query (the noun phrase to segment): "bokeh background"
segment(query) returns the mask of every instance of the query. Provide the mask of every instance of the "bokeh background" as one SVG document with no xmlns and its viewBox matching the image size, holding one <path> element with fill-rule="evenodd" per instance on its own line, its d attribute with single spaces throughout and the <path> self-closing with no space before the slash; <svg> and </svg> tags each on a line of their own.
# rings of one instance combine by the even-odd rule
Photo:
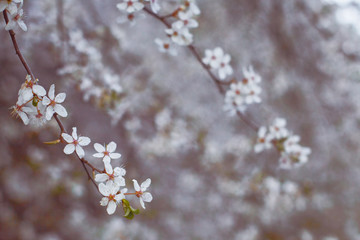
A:
<svg viewBox="0 0 360 240">
<path fill-rule="evenodd" d="M 136 15 L 136 24 L 125 22 L 126 15 L 116 9 L 117 1 L 83 0 L 25 0 L 24 9 L 29 32 L 16 31 L 19 44 L 35 75 L 46 89 L 55 82 L 57 92 L 67 92 L 65 104 L 70 116 L 63 120 L 68 131 L 75 125 L 80 134 L 91 138 L 92 142 L 107 143 L 115 140 L 122 158 L 114 163 L 127 169 L 127 186 L 132 189 L 131 179 L 152 179 L 151 192 L 155 199 L 132 221 L 123 218 L 121 208 L 111 217 L 99 203 L 101 197 L 89 181 L 76 157 L 63 155 L 63 145 L 48 146 L 42 143 L 58 138 L 59 130 L 54 120 L 41 128 L 26 126 L 18 119 L 11 118 L 9 108 L 17 101 L 17 92 L 26 74 L 15 53 L 8 35 L 1 22 L 0 67 L 0 239 L 34 239 L 41 240 L 74 239 L 180 239 L 293 240 L 360 240 L 360 235 L 360 133 L 360 77 L 359 73 L 360 55 L 360 6 L 357 1 L 281 0 L 229 0 L 223 1 L 207 0 L 197 1 L 202 12 L 198 19 L 200 27 L 194 30 L 194 45 L 202 51 L 220 46 L 233 57 L 231 63 L 237 79 L 242 79 L 241 68 L 252 65 L 262 77 L 262 103 L 248 108 L 246 115 L 259 125 L 269 125 L 276 116 L 288 119 L 288 129 L 302 137 L 301 144 L 312 148 L 309 162 L 301 168 L 281 171 L 278 166 L 278 154 L 274 149 L 256 155 L 253 151 L 256 134 L 238 118 L 227 117 L 222 109 L 224 99 L 201 66 L 186 48 L 179 47 L 177 58 L 159 53 L 153 39 L 164 38 L 164 25 L 145 13 Z M 163 14 L 171 12 L 179 1 L 161 1 Z M 88 160 L 100 167 L 102 162 L 91 157 L 94 152 L 91 144 L 86 150 Z M 129 199 L 133 206 L 139 207 L 138 199 Z"/>
</svg>

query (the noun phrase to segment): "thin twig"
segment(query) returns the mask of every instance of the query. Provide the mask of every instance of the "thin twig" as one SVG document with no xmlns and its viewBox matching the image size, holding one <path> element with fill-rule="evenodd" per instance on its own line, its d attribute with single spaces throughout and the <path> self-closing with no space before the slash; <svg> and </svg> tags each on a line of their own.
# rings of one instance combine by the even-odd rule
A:
<svg viewBox="0 0 360 240">
<path fill-rule="evenodd" d="M 16 40 L 15 33 L 13 30 L 9 30 L 9 33 L 12 40 L 13 46 L 14 44 L 15 51 L 24 67 L 28 75 L 30 75 L 32 78 L 34 82 L 35 80 L 35 79 L 34 75 L 31 70 L 30 66 L 28 65 L 21 52 L 19 48 Z M 3 13 L 6 24 L 8 24 L 9 20 L 7 13 L 7 10 L 4 10 Z"/>
<path fill-rule="evenodd" d="M 30 75 L 33 80 L 35 82 L 35 78 L 33 72 L 32 72 L 30 67 L 27 63 L 20 50 L 15 36 L 15 32 L 13 30 L 9 30 L 9 33 L 16 53 L 21 62 L 25 69 L 28 75 Z M 97 184 L 91 176 L 85 164 L 92 168 L 93 172 L 95 170 L 101 173 L 103 172 L 90 164 L 89 162 L 82 158 L 81 158 L 76 154 L 77 157 L 82 164 L 83 167 L 88 177 L 92 182 L 98 191 L 98 189 Z M 55 112 L 54 117 L 61 131 L 61 133 L 66 133 L 66 130 L 63 124 L 56 113 Z M 3 13 L 6 24 L 8 24 L 9 20 L 7 13 L 7 10 L 4 10 Z"/>
<path fill-rule="evenodd" d="M 206 64 L 204 64 L 199 53 L 196 49 L 194 45 L 189 45 L 187 47 L 202 67 L 208 74 L 216 85 L 218 89 L 218 91 L 222 94 L 224 94 L 224 91 L 221 85 L 228 85 L 232 83 L 232 81 L 226 82 L 220 80 L 214 75 Z M 258 126 L 246 117 L 243 113 L 239 112 L 237 112 L 237 114 L 243 122 L 256 132 L 259 128 Z M 156 14 L 149 9 L 145 7 L 144 10 L 146 12 L 164 24 L 166 27 L 171 28 L 171 25 L 164 19 L 168 16 L 162 17 Z"/>
</svg>

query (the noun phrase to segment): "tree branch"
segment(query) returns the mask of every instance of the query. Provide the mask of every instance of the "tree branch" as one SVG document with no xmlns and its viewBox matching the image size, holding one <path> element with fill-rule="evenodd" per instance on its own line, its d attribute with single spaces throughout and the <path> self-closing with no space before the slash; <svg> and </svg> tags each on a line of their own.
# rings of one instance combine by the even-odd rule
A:
<svg viewBox="0 0 360 240">
<path fill-rule="evenodd" d="M 21 62 L 25 69 L 28 75 L 30 75 L 33 81 L 35 82 L 35 78 L 33 72 L 32 72 L 30 67 L 27 63 L 20 50 L 18 46 L 14 31 L 9 29 L 9 33 L 16 53 Z M 91 176 L 87 169 L 85 164 L 92 168 L 93 172 L 95 170 L 101 173 L 103 172 L 90 164 L 89 162 L 82 158 L 81 158 L 76 154 L 77 157 L 82 164 L 82 165 L 84 169 L 87 174 L 89 181 L 90 179 L 98 191 L 98 189 L 97 184 Z M 56 113 L 53 115 L 61 131 L 61 133 L 66 133 L 66 130 L 60 119 L 59 119 L 57 114 Z M 9 20 L 7 13 L 7 10 L 3 10 L 3 14 L 6 24 L 8 24 Z"/>
</svg>

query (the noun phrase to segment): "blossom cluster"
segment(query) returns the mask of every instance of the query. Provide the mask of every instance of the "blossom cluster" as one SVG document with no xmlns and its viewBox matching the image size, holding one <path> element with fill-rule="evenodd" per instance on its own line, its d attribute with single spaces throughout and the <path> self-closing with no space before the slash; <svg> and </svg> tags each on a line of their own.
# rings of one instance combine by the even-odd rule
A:
<svg viewBox="0 0 360 240">
<path fill-rule="evenodd" d="M 134 13 L 141 11 L 145 6 L 145 2 L 150 2 L 151 8 L 154 13 L 158 13 L 161 8 L 158 2 L 158 0 L 122 0 L 123 1 L 119 3 L 115 6 L 120 10 L 123 11 L 126 11 L 128 14 L 128 20 L 133 21 L 135 17 Z"/>
<path fill-rule="evenodd" d="M 0 0 L 0 12 L 4 11 L 4 10 L 10 14 L 9 19 L 5 27 L 5 30 L 13 30 L 18 25 L 23 31 L 27 31 L 27 27 L 23 20 L 23 10 L 22 8 L 23 4 L 23 0 Z"/>
<path fill-rule="evenodd" d="M 60 93 L 55 96 L 55 86 L 56 85 L 52 84 L 48 92 L 39 84 L 37 79 L 34 80 L 30 75 L 26 75 L 26 81 L 22 85 L 18 93 L 18 99 L 16 105 L 12 107 L 13 111 L 13 114 L 20 117 L 25 125 L 27 125 L 30 123 L 37 126 L 41 126 L 52 118 L 55 112 L 62 117 L 67 117 L 68 114 L 66 110 L 61 104 L 65 101 L 66 95 L 65 93 Z"/>
<path fill-rule="evenodd" d="M 26 75 L 26 80 L 22 85 L 18 93 L 18 99 L 16 105 L 12 107 L 14 114 L 20 117 L 25 125 L 32 123 L 36 125 L 42 125 L 51 119 L 55 113 L 66 118 L 68 114 L 65 108 L 61 105 L 65 100 L 67 94 L 63 93 L 55 94 L 55 84 L 51 85 L 47 94 L 45 88 L 38 84 L 38 79 L 34 80 L 30 75 Z M 120 189 L 125 186 L 125 181 L 124 177 L 126 173 L 125 169 L 119 167 L 113 168 L 111 164 L 111 160 L 120 158 L 121 154 L 115 152 L 117 146 L 115 142 L 111 142 L 104 146 L 98 143 L 93 144 L 97 153 L 92 156 L 96 158 L 101 158 L 104 164 L 104 170 L 95 175 L 95 181 L 99 183 L 98 187 L 100 193 L 104 196 L 100 203 L 103 206 L 107 206 L 107 210 L 108 214 L 113 214 L 118 204 L 122 203 L 124 210 L 128 212 L 127 217 L 131 218 L 135 214 L 139 213 L 131 207 L 125 198 L 125 193 L 127 193 L 127 188 Z M 61 138 L 66 144 L 63 152 L 68 155 L 75 152 L 81 161 L 84 161 L 85 154 L 84 147 L 90 144 L 91 138 L 78 135 L 77 128 L 73 126 L 71 135 L 62 131 Z M 152 194 L 146 191 L 152 182 L 149 178 L 139 186 L 138 182 L 134 179 L 133 181 L 135 192 L 127 194 L 137 196 L 140 200 L 141 205 L 145 210 L 145 202 L 152 202 Z"/>
<path fill-rule="evenodd" d="M 171 28 L 165 29 L 165 32 L 170 39 L 170 40 L 167 39 L 163 40 L 156 37 L 155 42 L 158 46 L 159 51 L 167 53 L 174 56 L 177 54 L 174 48 L 171 43 L 174 43 L 181 46 L 187 46 L 193 43 L 193 36 L 189 29 L 197 28 L 200 25 L 194 17 L 198 16 L 201 12 L 196 3 L 195 0 L 186 0 L 183 4 L 179 6 L 177 10 L 173 12 L 172 16 L 176 20 L 171 24 Z"/>
<path fill-rule="evenodd" d="M 254 72 L 253 68 L 250 66 L 248 69 L 244 68 L 243 70 L 244 78 L 240 81 L 231 83 L 230 88 L 226 93 L 225 98 L 224 110 L 228 112 L 231 115 L 235 115 L 239 110 L 240 112 L 245 111 L 247 105 L 254 103 L 260 103 L 261 99 L 258 95 L 262 92 L 259 84 L 261 82 L 261 78 L 258 74 Z"/>
<path fill-rule="evenodd" d="M 96 158 L 101 158 L 104 164 L 104 170 L 96 175 L 94 180 L 99 183 L 98 188 L 103 197 L 100 202 L 100 206 L 107 206 L 107 213 L 110 215 L 114 213 L 118 204 L 122 204 L 128 189 L 123 187 L 126 186 L 124 177 L 126 173 L 125 169 L 121 167 L 117 167 L 113 168 L 111 161 L 113 159 L 118 159 L 121 157 L 121 153 L 116 153 L 117 144 L 113 141 L 106 145 L 102 145 L 98 143 L 94 143 L 94 149 L 98 152 L 92 155 Z M 72 134 L 62 133 L 62 137 L 67 143 L 64 149 L 64 154 L 71 154 L 75 151 L 80 159 L 85 156 L 85 152 L 82 147 L 87 146 L 91 141 L 89 137 L 78 136 L 76 127 L 73 127 Z M 153 198 L 150 192 L 145 192 L 152 182 L 149 178 L 139 186 L 137 180 L 133 179 L 135 193 L 130 193 L 127 195 L 136 195 L 140 200 L 140 204 L 145 210 L 145 206 L 144 202 L 151 202 Z"/>
<path fill-rule="evenodd" d="M 224 80 L 227 76 L 233 74 L 233 70 L 231 66 L 230 65 L 231 57 L 229 54 L 225 54 L 222 48 L 218 47 L 216 47 L 216 48 L 212 50 L 208 49 L 205 50 L 205 56 L 202 60 L 202 62 L 212 69 L 218 71 L 218 73 L 220 80 Z"/>
<path fill-rule="evenodd" d="M 311 152 L 310 148 L 299 145 L 300 137 L 291 133 L 286 127 L 286 119 L 280 118 L 276 118 L 271 126 L 268 128 L 264 126 L 260 127 L 258 131 L 258 137 L 257 142 L 254 148 L 255 153 L 259 153 L 265 149 L 269 149 L 273 146 L 278 149 L 281 153 L 279 164 L 280 168 L 285 169 L 290 169 L 298 167 L 308 162 L 308 156 Z"/>
</svg>

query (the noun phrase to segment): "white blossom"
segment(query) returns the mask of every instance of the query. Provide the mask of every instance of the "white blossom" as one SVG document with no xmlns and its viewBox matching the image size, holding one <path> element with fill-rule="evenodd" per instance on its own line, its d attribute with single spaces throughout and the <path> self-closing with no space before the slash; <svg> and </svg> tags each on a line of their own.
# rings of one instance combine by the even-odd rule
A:
<svg viewBox="0 0 360 240">
<path fill-rule="evenodd" d="M 264 126 L 263 126 L 259 128 L 258 133 L 258 137 L 257 142 L 254 148 L 254 150 L 257 154 L 265 149 L 270 149 L 272 145 L 271 140 L 272 142 L 272 138 L 273 139 L 271 135 L 267 133 L 267 128 Z"/>
<path fill-rule="evenodd" d="M 218 69 L 220 65 L 221 60 L 224 56 L 224 53 L 222 49 L 223 48 L 217 47 L 216 48 L 212 50 L 208 49 L 205 50 L 205 56 L 202 60 L 204 64 L 208 65 L 212 68 L 214 69 Z"/>
<path fill-rule="evenodd" d="M 230 67 L 231 56 L 229 54 L 225 54 L 220 60 L 218 71 L 219 77 L 222 81 L 223 80 L 227 77 L 226 76 L 233 74 L 233 70 L 231 66 Z"/>
<path fill-rule="evenodd" d="M 195 0 L 186 0 L 185 2 L 180 8 L 184 11 L 188 9 L 190 11 L 195 15 L 199 15 L 201 12 L 198 6 L 197 5 Z"/>
<path fill-rule="evenodd" d="M 168 53 L 173 56 L 176 56 L 177 54 L 176 48 L 175 50 L 170 43 L 170 41 L 166 40 L 162 40 L 158 38 L 157 39 L 156 37 L 155 42 L 158 46 L 159 51 L 163 53 Z"/>
<path fill-rule="evenodd" d="M 68 144 L 65 146 L 64 151 L 65 154 L 72 154 L 75 150 L 79 158 L 83 158 L 85 155 L 85 153 L 82 147 L 85 146 L 86 146 L 91 142 L 90 138 L 81 136 L 78 137 L 77 133 L 77 129 L 78 128 L 74 127 L 72 129 L 72 135 L 70 135 L 66 133 L 62 133 L 61 135 L 62 137 Z"/>
<path fill-rule="evenodd" d="M 119 10 L 124 10 L 128 12 L 129 13 L 131 13 L 142 10 L 144 8 L 144 4 L 140 2 L 138 1 L 140 0 L 123 0 L 123 2 L 116 5 Z"/>
<path fill-rule="evenodd" d="M 189 28 L 196 28 L 199 26 L 198 22 L 194 19 L 193 18 L 193 13 L 190 11 L 186 11 L 188 12 L 179 12 L 178 15 L 179 20 L 175 22 L 174 21 L 174 26 L 179 29 L 184 28 L 182 27 Z"/>
<path fill-rule="evenodd" d="M 18 95 L 22 98 L 24 102 L 31 100 L 34 96 L 35 93 L 38 97 L 42 97 L 46 95 L 46 90 L 41 86 L 33 82 L 30 75 L 28 75 L 27 74 L 25 83 L 23 84 L 18 93 Z"/>
<path fill-rule="evenodd" d="M 134 188 L 136 192 L 136 196 L 139 197 L 141 206 L 145 209 L 145 205 L 144 202 L 151 202 L 153 198 L 150 192 L 145 192 L 150 185 L 151 184 L 151 180 L 149 177 L 148 179 L 144 181 L 141 185 L 140 187 L 138 183 L 135 179 L 132 180 L 134 184 Z"/>
<path fill-rule="evenodd" d="M 5 9 L 11 14 L 15 14 L 18 10 L 18 4 L 22 4 L 23 2 L 23 0 L 0 0 L 0 12 L 4 11 Z"/>
<path fill-rule="evenodd" d="M 111 181 L 109 181 L 105 183 L 107 184 L 101 183 L 99 185 L 99 189 L 100 193 L 104 196 L 100 202 L 101 207 L 102 206 L 107 206 L 107 212 L 110 216 L 111 215 L 115 212 L 117 205 L 122 199 L 125 199 L 124 193 L 127 193 L 127 189 L 126 188 L 122 189 L 120 193 L 119 194 L 120 188 L 120 186 L 115 183 Z"/>
<path fill-rule="evenodd" d="M 126 170 L 122 168 L 118 167 L 117 166 L 114 170 L 110 163 L 105 163 L 105 173 L 100 173 L 95 175 L 95 181 L 98 182 L 103 182 L 112 181 L 120 186 L 125 186 L 125 180 L 123 176 L 125 176 L 126 172 Z"/>
<path fill-rule="evenodd" d="M 23 9 L 19 9 L 19 11 L 15 12 L 16 13 L 10 15 L 9 18 L 9 22 L 6 24 L 5 29 L 7 31 L 15 29 L 16 26 L 18 25 L 23 31 L 27 31 L 27 27 L 22 18 L 23 18 Z"/>
<path fill-rule="evenodd" d="M 173 42 L 179 45 L 183 46 L 190 45 L 193 41 L 193 36 L 189 31 L 189 29 L 184 27 L 182 28 L 177 28 L 173 22 L 172 26 L 173 27 L 169 29 L 165 29 L 165 31 L 171 38 Z"/>
<path fill-rule="evenodd" d="M 55 96 L 55 86 L 53 83 L 50 87 L 48 94 L 48 97 L 46 96 L 45 95 L 42 101 L 45 106 L 47 106 L 46 113 L 46 119 L 49 120 L 51 119 L 54 113 L 56 113 L 61 116 L 63 117 L 67 117 L 68 114 L 66 110 L 60 103 L 63 103 L 66 97 L 66 94 L 64 93 L 59 93 L 59 94 Z"/>
<path fill-rule="evenodd" d="M 246 69 L 247 68 L 243 68 L 244 81 L 245 80 L 250 84 L 259 84 L 261 81 L 261 76 L 254 72 L 254 70 L 252 66 L 250 66 Z"/>
<path fill-rule="evenodd" d="M 22 101 L 18 101 L 16 105 L 12 107 L 13 111 L 13 115 L 14 114 L 20 117 L 25 125 L 28 125 L 29 123 L 29 118 L 27 114 L 27 113 L 31 113 L 33 110 L 29 107 L 24 106 L 24 103 Z"/>
<path fill-rule="evenodd" d="M 115 142 L 114 143 L 113 141 L 106 145 L 104 145 L 104 146 L 98 143 L 95 143 L 94 146 L 95 149 L 98 153 L 93 154 L 94 157 L 103 159 L 104 163 L 110 163 L 111 159 L 119 159 L 121 156 L 121 154 L 115 152 L 117 146 Z"/>
<path fill-rule="evenodd" d="M 276 118 L 273 123 L 270 127 L 269 130 L 270 130 L 270 134 L 276 139 L 279 139 L 286 138 L 288 135 L 289 134 L 287 129 L 286 128 L 286 119 L 280 118 Z"/>
</svg>

